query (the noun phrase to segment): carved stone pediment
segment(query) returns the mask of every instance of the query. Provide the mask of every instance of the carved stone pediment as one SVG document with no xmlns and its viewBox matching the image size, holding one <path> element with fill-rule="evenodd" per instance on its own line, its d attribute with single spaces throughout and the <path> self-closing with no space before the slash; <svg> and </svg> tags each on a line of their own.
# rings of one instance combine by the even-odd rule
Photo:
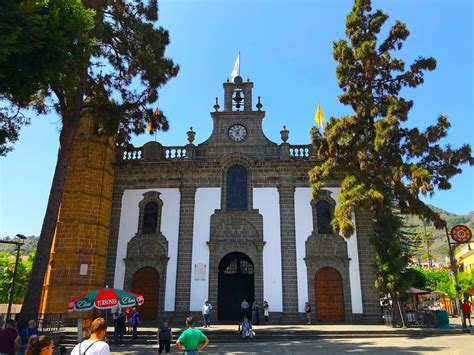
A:
<svg viewBox="0 0 474 355">
<path fill-rule="evenodd" d="M 306 240 L 306 258 L 308 260 L 325 258 L 346 260 L 348 255 L 347 250 L 347 243 L 342 236 L 334 235 L 319 235 L 313 234 Z"/>
<path fill-rule="evenodd" d="M 137 234 L 131 239 L 127 245 L 127 260 L 138 258 L 142 259 L 145 258 L 153 258 L 155 259 L 161 257 L 168 259 L 168 242 L 164 236 L 160 233 L 161 234 Z"/>
</svg>

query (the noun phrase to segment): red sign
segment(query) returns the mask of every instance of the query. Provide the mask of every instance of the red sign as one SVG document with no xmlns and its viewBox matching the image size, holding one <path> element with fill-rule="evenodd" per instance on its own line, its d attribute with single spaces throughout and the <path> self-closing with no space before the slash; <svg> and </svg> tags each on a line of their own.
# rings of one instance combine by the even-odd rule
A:
<svg viewBox="0 0 474 355">
<path fill-rule="evenodd" d="M 472 231 L 467 226 L 463 225 L 455 225 L 451 230 L 451 236 L 456 242 L 461 243 L 466 243 L 470 241 L 472 237 Z"/>
</svg>

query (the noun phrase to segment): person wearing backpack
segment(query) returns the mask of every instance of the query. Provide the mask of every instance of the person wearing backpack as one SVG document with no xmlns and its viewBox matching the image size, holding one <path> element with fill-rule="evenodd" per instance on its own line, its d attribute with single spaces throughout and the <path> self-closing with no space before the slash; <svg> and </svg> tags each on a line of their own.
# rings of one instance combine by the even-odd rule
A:
<svg viewBox="0 0 474 355">
<path fill-rule="evenodd" d="M 106 336 L 107 330 L 107 326 L 106 321 L 102 318 L 96 318 L 92 323 L 90 331 L 90 337 L 75 346 L 70 355 L 110 355 L 110 349 L 108 344 L 104 340 Z"/>
</svg>

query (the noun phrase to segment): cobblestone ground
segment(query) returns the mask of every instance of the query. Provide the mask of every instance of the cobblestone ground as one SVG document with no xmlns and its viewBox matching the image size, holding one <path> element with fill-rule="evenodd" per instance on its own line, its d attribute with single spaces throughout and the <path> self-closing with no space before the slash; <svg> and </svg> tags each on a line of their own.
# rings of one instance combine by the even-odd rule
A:
<svg viewBox="0 0 474 355">
<path fill-rule="evenodd" d="M 326 339 L 299 341 L 286 341 L 281 343 L 273 342 L 241 342 L 210 344 L 202 354 L 326 354 L 364 353 L 390 355 L 401 354 L 434 354 L 438 353 L 443 355 L 454 354 L 467 355 L 474 354 L 474 335 L 465 335 L 445 336 L 421 338 L 409 338 L 405 337 L 387 338 L 343 339 Z M 158 354 L 157 347 L 138 347 L 112 348 L 112 354 L 126 354 L 137 355 Z M 177 349 L 173 346 L 170 353 L 178 353 Z"/>
</svg>

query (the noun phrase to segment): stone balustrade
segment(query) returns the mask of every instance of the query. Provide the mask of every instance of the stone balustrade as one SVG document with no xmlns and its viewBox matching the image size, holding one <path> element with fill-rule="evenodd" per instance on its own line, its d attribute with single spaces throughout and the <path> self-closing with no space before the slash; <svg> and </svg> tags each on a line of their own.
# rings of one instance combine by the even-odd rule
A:
<svg viewBox="0 0 474 355">
<path fill-rule="evenodd" d="M 309 159 L 311 155 L 311 145 L 289 145 L 289 154 L 290 158 L 295 159 Z"/>
</svg>

